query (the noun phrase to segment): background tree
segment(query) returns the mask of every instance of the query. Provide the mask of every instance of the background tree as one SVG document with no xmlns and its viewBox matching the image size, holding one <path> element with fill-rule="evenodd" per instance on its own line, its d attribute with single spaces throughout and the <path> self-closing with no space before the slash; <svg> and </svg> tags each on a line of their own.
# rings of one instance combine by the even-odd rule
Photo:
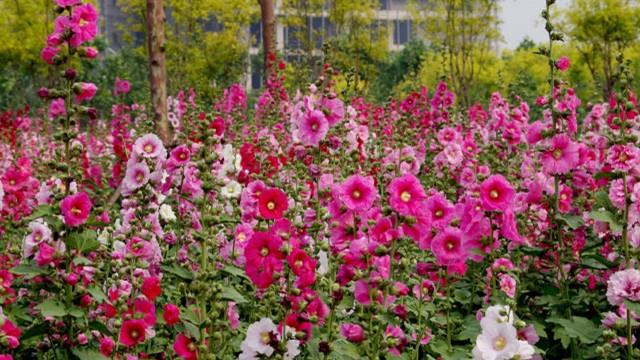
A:
<svg viewBox="0 0 640 360">
<path fill-rule="evenodd" d="M 275 25 L 276 21 L 274 4 L 272 0 L 258 0 L 260 5 L 261 19 L 263 29 L 262 33 L 263 37 L 262 41 L 263 43 L 264 63 L 264 75 L 265 81 L 270 77 L 270 73 L 273 69 L 269 59 L 271 54 L 275 54 L 277 48 L 275 38 Z"/>
<path fill-rule="evenodd" d="M 167 116 L 167 96 L 166 75 L 165 52 L 165 45 L 164 24 L 165 20 L 163 4 L 162 0 L 147 0 L 147 39 L 149 63 L 149 71 L 151 98 L 152 114 L 157 133 L 166 145 L 171 142 L 171 132 Z"/>
<path fill-rule="evenodd" d="M 640 9 L 636 0 L 574 0 L 564 13 L 566 21 L 564 25 L 572 43 L 579 52 L 582 60 L 588 68 L 594 81 L 599 84 L 603 98 L 608 98 L 616 85 L 615 70 L 615 59 L 618 54 L 626 54 L 630 48 L 637 45 L 637 41 L 640 34 Z"/>
</svg>

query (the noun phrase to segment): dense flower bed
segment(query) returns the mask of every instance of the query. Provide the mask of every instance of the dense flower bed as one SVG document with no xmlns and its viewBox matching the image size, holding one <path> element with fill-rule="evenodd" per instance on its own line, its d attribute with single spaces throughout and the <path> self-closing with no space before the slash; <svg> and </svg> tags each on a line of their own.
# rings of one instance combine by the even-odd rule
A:
<svg viewBox="0 0 640 360">
<path fill-rule="evenodd" d="M 62 72 L 58 86 L 39 90 L 47 105 L 43 110 L 24 109 L 0 115 L 0 282 L 0 359 L 64 358 L 301 359 L 489 359 L 632 358 L 640 308 L 640 271 L 635 270 L 640 238 L 640 153 L 637 146 L 638 107 L 634 94 L 624 88 L 608 103 L 583 106 L 570 87 L 558 80 L 552 96 L 541 96 L 535 106 L 543 116 L 534 119 L 529 104 L 494 93 L 486 107 L 455 108 L 455 96 L 443 83 L 381 106 L 359 99 L 343 100 L 334 93 L 333 68 L 327 64 L 320 79 L 303 93 L 287 94 L 277 71 L 253 109 L 247 109 L 247 97 L 240 85 L 229 88 L 213 106 L 204 106 L 192 91 L 168 99 L 169 117 L 174 129 L 174 142 L 166 145 L 155 135 L 143 105 L 119 102 L 131 88 L 126 80 L 116 79 L 111 121 L 98 120 L 96 111 L 87 105 L 98 89 L 82 81 L 72 64 L 77 57 L 94 58 L 98 52 L 85 44 L 96 36 L 97 12 L 79 0 L 56 0 L 60 11 L 41 57 Z M 560 58 L 554 65 L 560 72 L 570 66 L 567 58 Z"/>
</svg>

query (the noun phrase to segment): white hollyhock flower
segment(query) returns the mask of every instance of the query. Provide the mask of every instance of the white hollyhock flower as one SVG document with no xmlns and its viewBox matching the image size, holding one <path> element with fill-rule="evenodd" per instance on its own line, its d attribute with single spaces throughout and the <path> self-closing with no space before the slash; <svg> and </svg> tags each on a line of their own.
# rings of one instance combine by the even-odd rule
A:
<svg viewBox="0 0 640 360">
<path fill-rule="evenodd" d="M 523 340 L 519 340 L 518 343 L 518 348 L 516 353 L 514 356 L 515 359 L 522 360 L 527 360 L 532 358 L 535 353 L 535 350 L 533 346 L 528 343 L 528 342 Z"/>
<path fill-rule="evenodd" d="M 508 323 L 498 323 L 494 322 L 487 325 L 476 339 L 476 349 L 473 353 L 475 359 L 490 360 L 508 360 L 513 358 L 519 349 L 519 345 L 517 337 L 517 332 L 514 326 Z"/>
<path fill-rule="evenodd" d="M 269 344 L 271 340 L 271 333 L 277 334 L 277 327 L 270 318 L 262 318 L 261 320 L 250 325 L 247 331 L 247 335 L 241 346 L 243 353 L 247 353 L 244 358 L 247 359 L 247 357 L 251 352 L 271 356 L 275 350 Z"/>
<path fill-rule="evenodd" d="M 494 324 L 499 324 L 504 323 L 513 324 L 513 312 L 508 305 L 495 305 L 490 307 L 486 310 L 485 315 L 480 322 L 481 326 L 483 330 L 488 327 Z"/>
<path fill-rule="evenodd" d="M 159 209 L 159 213 L 162 219 L 167 222 L 171 222 L 176 220 L 177 219 L 175 214 L 170 205 L 166 204 L 162 204 Z"/>
<path fill-rule="evenodd" d="M 318 253 L 319 266 L 318 269 L 318 274 L 323 275 L 327 274 L 329 270 L 328 256 L 326 252 L 322 250 Z"/>
<path fill-rule="evenodd" d="M 238 198 L 241 194 L 242 190 L 242 186 L 236 181 L 233 180 L 231 181 L 221 188 L 221 195 L 225 198 Z"/>
<path fill-rule="evenodd" d="M 287 349 L 287 351 L 284 355 L 284 359 L 287 360 L 291 360 L 295 358 L 296 356 L 300 354 L 299 345 L 300 342 L 297 340 L 289 340 L 286 345 Z"/>
<path fill-rule="evenodd" d="M 23 240 L 22 249 L 23 258 L 27 258 L 33 255 L 35 251 L 34 248 L 38 246 L 41 242 L 48 242 L 52 240 L 52 232 L 44 220 L 40 218 L 30 222 L 28 225 L 28 228 L 30 232 Z"/>
</svg>

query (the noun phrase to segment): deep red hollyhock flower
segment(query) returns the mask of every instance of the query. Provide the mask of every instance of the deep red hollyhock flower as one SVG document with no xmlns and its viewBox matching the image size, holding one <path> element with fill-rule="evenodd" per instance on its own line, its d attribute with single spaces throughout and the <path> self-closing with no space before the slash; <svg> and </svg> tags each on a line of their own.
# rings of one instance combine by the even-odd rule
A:
<svg viewBox="0 0 640 360">
<path fill-rule="evenodd" d="M 131 320 L 125 320 L 122 324 L 121 330 L 120 331 L 119 342 L 124 345 L 129 347 L 133 347 L 145 341 L 145 337 L 146 325 L 144 321 L 139 319 L 133 319 Z"/>
<path fill-rule="evenodd" d="M 286 194 L 282 190 L 275 188 L 267 189 L 262 191 L 258 199 L 259 212 L 262 217 L 266 219 L 277 219 L 282 218 L 283 214 L 288 208 L 288 200 Z"/>
<path fill-rule="evenodd" d="M 294 249 L 287 258 L 287 261 L 294 274 L 297 276 L 296 283 L 297 287 L 304 288 L 313 285 L 316 279 L 315 273 L 316 267 L 316 261 L 312 258 L 304 251 L 300 249 Z"/>
<path fill-rule="evenodd" d="M 186 360 L 195 360 L 198 358 L 197 351 L 197 346 L 190 338 L 180 333 L 177 337 L 173 347 L 174 350 L 179 357 Z"/>
<path fill-rule="evenodd" d="M 155 277 L 150 277 L 144 278 L 143 283 L 141 289 L 142 292 L 149 300 L 154 301 L 161 294 L 162 290 L 160 286 L 160 278 L 153 276 Z"/>
<path fill-rule="evenodd" d="M 168 326 L 172 326 L 180 321 L 180 311 L 178 307 L 176 305 L 172 304 L 166 304 L 163 309 L 163 318 L 166 323 Z"/>
<path fill-rule="evenodd" d="M 266 232 L 255 232 L 247 243 L 244 252 L 246 261 L 245 268 L 246 273 L 258 288 L 267 288 L 273 283 L 274 273 L 281 271 L 283 266 L 282 260 L 284 256 L 280 249 L 282 245 L 282 239 L 274 234 Z"/>
</svg>

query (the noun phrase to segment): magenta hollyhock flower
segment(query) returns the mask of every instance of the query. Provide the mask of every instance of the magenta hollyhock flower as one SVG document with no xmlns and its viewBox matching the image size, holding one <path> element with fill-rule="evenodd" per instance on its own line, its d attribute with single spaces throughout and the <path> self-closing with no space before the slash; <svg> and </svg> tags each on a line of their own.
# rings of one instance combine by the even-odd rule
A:
<svg viewBox="0 0 640 360">
<path fill-rule="evenodd" d="M 634 269 L 628 269 L 614 273 L 609 279 L 607 283 L 607 291 L 606 295 L 610 305 L 619 306 L 626 300 L 634 302 L 640 302 L 640 270 Z"/>
<path fill-rule="evenodd" d="M 79 192 L 75 194 L 65 197 L 60 204 L 61 210 L 65 224 L 72 227 L 80 226 L 86 222 L 90 214 L 92 207 L 91 201 L 88 195 L 84 192 Z"/>
<path fill-rule="evenodd" d="M 35 258 L 36 262 L 39 266 L 44 266 L 49 264 L 53 261 L 55 253 L 55 248 L 44 242 L 38 245 L 38 252 Z"/>
<path fill-rule="evenodd" d="M 637 147 L 631 144 L 626 145 L 614 145 L 609 148 L 609 153 L 607 157 L 607 160 L 613 169 L 621 171 L 628 171 L 632 168 L 638 165 L 639 156 L 639 152 Z"/>
<path fill-rule="evenodd" d="M 541 161 L 544 171 L 550 174 L 564 174 L 574 169 L 577 165 L 579 161 L 579 148 L 567 135 L 559 134 L 553 137 L 550 142 L 550 146 L 548 150 L 542 153 L 541 157 Z"/>
<path fill-rule="evenodd" d="M 41 55 L 41 59 L 47 63 L 47 64 L 52 65 L 54 64 L 54 58 L 58 53 L 60 48 L 48 46 L 44 48 L 43 48 L 40 54 Z"/>
<path fill-rule="evenodd" d="M 88 101 L 92 99 L 95 95 L 97 91 L 96 85 L 92 83 L 79 83 L 75 89 L 76 95 L 76 102 Z"/>
<path fill-rule="evenodd" d="M 388 348 L 389 353 L 395 356 L 400 356 L 405 346 L 407 345 L 408 341 L 402 329 L 398 326 L 391 325 L 387 325 L 384 335 L 386 342 L 390 344 Z"/>
<path fill-rule="evenodd" d="M 101 354 L 106 357 L 110 357 L 115 348 L 115 343 L 111 337 L 104 337 L 100 339 L 100 347 L 99 349 Z"/>
<path fill-rule="evenodd" d="M 197 360 L 198 356 L 197 349 L 197 345 L 188 337 L 183 334 L 178 334 L 175 342 L 174 343 L 173 348 L 176 354 L 181 358 L 187 360 Z"/>
<path fill-rule="evenodd" d="M 58 117 L 62 117 L 66 116 L 66 113 L 65 102 L 63 98 L 58 98 L 51 101 L 49 109 L 49 118 L 52 120 Z"/>
<path fill-rule="evenodd" d="M 573 191 L 570 187 L 563 185 L 562 185 L 559 192 L 558 203 L 559 207 L 559 211 L 563 213 L 567 213 L 569 212 L 571 208 Z"/>
<path fill-rule="evenodd" d="M 131 83 L 127 80 L 121 79 L 117 76 L 114 83 L 114 93 L 116 96 L 120 95 L 124 95 L 130 92 L 131 88 Z"/>
<path fill-rule="evenodd" d="M 132 191 L 137 189 L 145 185 L 149 181 L 150 175 L 150 170 L 144 161 L 138 162 L 130 161 L 127 167 L 124 180 L 123 179 L 126 190 Z"/>
<path fill-rule="evenodd" d="M 99 53 L 97 49 L 93 47 L 87 47 L 85 48 L 84 49 L 83 56 L 84 56 L 89 59 L 94 59 L 98 56 L 98 52 Z"/>
<path fill-rule="evenodd" d="M 348 209 L 358 212 L 363 212 L 369 209 L 373 204 L 377 197 L 377 192 L 375 188 L 373 178 L 369 177 L 365 177 L 358 175 L 352 175 L 344 181 L 340 187 L 340 198 Z"/>
<path fill-rule="evenodd" d="M 187 163 L 190 159 L 190 151 L 188 147 L 186 145 L 182 144 L 171 151 L 170 156 L 172 160 L 177 164 L 175 165 L 183 165 Z"/>
<path fill-rule="evenodd" d="M 442 194 L 436 193 L 427 199 L 425 206 L 427 210 L 431 213 L 432 226 L 438 229 L 442 229 L 449 225 L 449 223 L 455 215 L 455 208 Z"/>
<path fill-rule="evenodd" d="M 322 112 L 318 110 L 315 110 L 308 112 L 300 119 L 299 129 L 299 137 L 301 142 L 305 145 L 314 147 L 318 147 L 320 142 L 325 138 L 329 128 L 329 124 L 326 118 Z"/>
<path fill-rule="evenodd" d="M 317 262 L 303 250 L 295 248 L 292 251 L 287 258 L 287 262 L 292 271 L 297 278 L 296 281 L 296 286 L 299 288 L 305 288 L 314 284 L 316 280 L 316 266 Z"/>
<path fill-rule="evenodd" d="M 165 322 L 168 326 L 172 326 L 179 322 L 180 320 L 180 311 L 178 307 L 176 305 L 172 304 L 166 304 L 163 309 L 163 318 Z"/>
<path fill-rule="evenodd" d="M 326 111 L 326 116 L 329 126 L 333 126 L 339 122 L 343 119 L 345 114 L 344 103 L 339 98 L 335 97 L 332 99 L 328 97 L 323 97 L 322 105 Z"/>
<path fill-rule="evenodd" d="M 570 64 L 570 62 L 569 58 L 565 56 L 562 56 L 556 60 L 556 68 L 560 71 L 565 71 L 569 68 Z"/>
<path fill-rule="evenodd" d="M 133 149 L 135 154 L 142 157 L 147 158 L 153 159 L 157 158 L 164 159 L 166 156 L 166 150 L 162 142 L 158 136 L 154 134 L 145 134 L 145 135 L 137 139 L 134 144 Z"/>
<path fill-rule="evenodd" d="M 91 41 L 96 37 L 98 28 L 97 24 L 98 14 L 94 6 L 88 2 L 72 9 L 71 21 L 73 32 L 72 38 L 70 40 L 70 44 L 75 47 L 76 47 L 85 42 Z"/>
<path fill-rule="evenodd" d="M 280 219 L 288 208 L 288 199 L 286 195 L 282 190 L 275 188 L 270 188 L 262 191 L 258 198 L 258 204 L 259 214 L 265 219 Z"/>
<path fill-rule="evenodd" d="M 463 262 L 465 262 L 468 255 L 468 250 L 464 239 L 463 238 L 462 233 L 458 228 L 448 227 L 447 228 L 438 233 L 433 239 L 431 243 L 431 249 L 435 256 L 438 265 L 451 265 Z"/>
<path fill-rule="evenodd" d="M 502 224 L 500 231 L 502 236 L 516 244 L 522 244 L 526 243 L 526 239 L 519 234 L 518 230 L 517 223 L 514 212 L 509 209 L 502 214 Z"/>
<path fill-rule="evenodd" d="M 145 341 L 146 329 L 146 323 L 141 319 L 131 319 L 123 321 L 120 331 L 119 338 L 119 342 L 123 345 L 129 347 L 133 347 Z"/>
<path fill-rule="evenodd" d="M 392 209 L 403 215 L 414 215 L 414 209 L 417 209 L 419 204 L 426 199 L 426 196 L 423 188 L 419 180 L 412 173 L 406 173 L 403 176 L 393 179 L 389 185 L 389 203 Z"/>
<path fill-rule="evenodd" d="M 482 182 L 480 189 L 480 196 L 484 209 L 488 211 L 498 210 L 499 211 L 504 211 L 511 206 L 512 203 L 515 196 L 515 191 L 509 182 L 501 175 L 493 175 Z"/>
<path fill-rule="evenodd" d="M 282 271 L 284 255 L 281 250 L 283 242 L 281 238 L 269 232 L 255 232 L 246 244 L 244 251 L 245 261 L 245 270 L 248 276 L 257 287 L 263 289 L 268 287 L 274 282 L 274 273 Z"/>
<path fill-rule="evenodd" d="M 351 342 L 358 343 L 362 342 L 364 340 L 365 336 L 363 328 L 360 325 L 351 323 L 344 323 L 340 325 L 340 334 L 347 340 Z"/>
</svg>

